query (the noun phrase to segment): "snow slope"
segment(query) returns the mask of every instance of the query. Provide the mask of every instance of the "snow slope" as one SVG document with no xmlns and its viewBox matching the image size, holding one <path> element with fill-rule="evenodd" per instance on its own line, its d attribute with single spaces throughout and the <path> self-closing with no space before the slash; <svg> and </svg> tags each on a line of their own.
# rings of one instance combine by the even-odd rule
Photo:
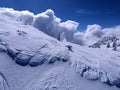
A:
<svg viewBox="0 0 120 90">
<path fill-rule="evenodd" d="M 109 49 L 96 49 L 84 47 L 70 43 L 66 42 L 60 42 L 38 30 L 30 25 L 25 25 L 21 21 L 17 21 L 17 19 L 3 14 L 0 14 L 0 73 L 1 71 L 0 78 L 0 90 L 119 90 L 120 86 L 120 52 L 113 51 Z"/>
<path fill-rule="evenodd" d="M 106 35 L 99 40 L 95 43 L 89 46 L 89 47 L 96 48 L 100 48 L 105 47 L 110 49 L 114 49 L 115 46 L 116 48 L 117 49 L 115 50 L 120 51 L 120 33 L 119 35 L 120 31 L 118 28 L 118 30 L 114 30 L 114 31 L 115 32 L 111 31 Z"/>
<path fill-rule="evenodd" d="M 57 59 L 65 61 L 69 60 L 67 56 L 69 55 L 69 53 L 66 47 L 62 47 L 62 44 L 53 38 L 50 37 L 46 35 L 40 31 L 39 31 L 31 26 L 27 25 L 26 26 L 21 24 L 18 22 L 15 23 L 19 23 L 14 25 L 15 22 L 10 22 L 11 24 L 6 23 L 4 26 L 5 23 L 1 22 L 0 23 L 1 28 L 0 35 L 1 50 L 7 52 L 9 56 L 10 56 L 14 59 L 16 63 L 23 65 L 27 65 L 28 64 L 32 66 L 33 66 L 44 63 L 45 62 L 50 62 L 48 63 L 54 62 L 53 59 L 56 60 L 54 59 L 58 60 Z M 53 53 L 57 57 L 52 56 Z M 40 60 L 36 59 L 38 58 L 42 58 Z M 60 52 L 60 56 L 59 54 Z"/>
</svg>

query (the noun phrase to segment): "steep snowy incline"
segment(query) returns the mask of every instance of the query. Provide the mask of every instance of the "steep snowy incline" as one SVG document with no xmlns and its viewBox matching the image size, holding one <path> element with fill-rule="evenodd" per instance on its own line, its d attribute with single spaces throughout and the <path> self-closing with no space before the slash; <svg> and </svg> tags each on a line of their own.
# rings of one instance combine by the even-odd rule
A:
<svg viewBox="0 0 120 90">
<path fill-rule="evenodd" d="M 106 85 L 99 82 L 87 80 L 83 78 L 80 77 L 78 73 L 76 73 L 74 69 L 68 65 L 66 64 L 62 64 L 64 65 L 57 65 L 57 66 L 50 69 L 49 72 L 47 71 L 42 74 L 41 77 L 39 77 L 38 81 L 31 84 L 26 88 L 24 89 L 27 90 L 120 90 L 115 87 L 110 87 Z"/>
<path fill-rule="evenodd" d="M 23 25 L 18 22 L 14 20 L 13 19 L 13 23 L 12 21 L 4 23 L 5 22 L 0 21 L 0 28 L 1 26 L 0 34 L 0 45 L 1 51 L 7 52 L 9 56 L 11 56 L 15 62 L 22 65 L 26 65 L 28 64 L 32 66 L 36 66 L 45 62 L 52 63 L 53 63 L 57 60 L 60 60 L 65 61 L 69 60 L 69 52 L 66 47 L 62 47 L 64 46 L 59 42 L 51 37 L 34 28 L 31 26 L 27 25 Z M 3 17 L 6 18 L 8 17 Z M 7 19 L 10 20 L 12 19 Z"/>
<path fill-rule="evenodd" d="M 6 79 L 2 73 L 0 73 L 0 90 L 9 90 L 9 86 L 8 83 Z"/>
<path fill-rule="evenodd" d="M 40 31 L 29 25 L 25 25 L 19 21 L 16 21 L 17 19 L 10 16 L 7 16 L 3 14 L 0 14 L 0 73 L 1 71 L 0 78 L 0 88 L 2 88 L 2 90 L 8 90 L 6 89 L 15 90 L 120 90 L 116 87 L 120 87 L 120 52 L 116 52 L 111 50 L 105 49 L 96 49 L 84 47 L 70 43 L 66 42 L 60 42 L 53 38 Z M 5 85 L 6 88 L 2 87 Z M 102 84 L 105 83 L 109 85 Z M 33 66 L 37 66 L 38 67 L 33 67 Z M 108 86 L 111 85 L 112 87 Z"/>
<path fill-rule="evenodd" d="M 120 30 L 118 29 L 116 30 L 113 31 L 115 32 L 111 31 L 106 35 L 95 43 L 89 46 L 89 47 L 96 48 L 104 48 L 102 47 L 112 49 L 118 51 L 120 51 Z"/>
<path fill-rule="evenodd" d="M 6 85 L 5 81 L 3 77 L 0 77 L 1 78 L 0 83 L 1 86 L 0 87 L 2 90 L 8 90 L 6 89 L 15 90 L 27 90 L 23 88 L 26 87 L 28 82 L 34 81 L 36 82 L 38 78 L 45 71 L 49 71 L 49 68 L 54 67 L 56 66 L 51 66 L 48 64 L 52 64 L 56 62 L 54 61 L 58 61 L 61 62 L 61 61 L 65 62 L 69 60 L 70 60 L 68 48 L 61 44 L 60 42 L 53 38 L 36 29 L 29 25 L 25 25 L 22 23 L 18 21 L 16 21 L 16 18 L 15 18 L 0 14 L 1 18 L 2 17 L 0 21 L 0 70 L 6 78 L 7 81 L 10 87 L 8 88 L 3 87 L 4 84 L 4 86 Z M 39 65 L 44 64 L 42 63 L 47 63 L 43 66 L 34 68 L 30 67 L 31 66 L 36 66 Z M 29 66 L 23 67 L 19 66 L 22 65 L 22 66 L 29 65 L 27 64 L 31 65 Z M 17 64 L 14 63 L 15 61 Z M 21 64 L 19 65 L 17 65 L 18 64 Z"/>
<path fill-rule="evenodd" d="M 114 50 L 104 49 L 105 50 L 101 49 L 93 49 L 84 47 L 76 46 L 78 45 L 73 45 L 73 52 L 75 52 L 71 54 L 72 65 L 79 74 L 84 77 L 91 80 L 98 80 L 104 83 L 107 83 L 109 85 L 117 85 L 115 86 L 120 87 L 120 52 L 112 51 Z"/>
<path fill-rule="evenodd" d="M 15 64 L 9 56 L 3 53 L 0 53 L 0 62 L 4 64 L 5 65 L 0 65 L 0 70 L 4 75 L 8 83 L 9 87 L 8 89 L 2 89 L 5 90 L 48 90 L 46 89 L 51 90 L 119 90 L 118 88 L 114 87 L 110 87 L 107 85 L 103 84 L 98 81 L 95 81 L 87 80 L 83 78 L 78 74 L 80 73 L 76 73 L 75 69 L 70 65 L 67 63 L 60 62 L 56 62 L 53 66 L 53 64 L 44 64 L 40 66 L 34 67 L 26 66 L 22 66 Z"/>
</svg>

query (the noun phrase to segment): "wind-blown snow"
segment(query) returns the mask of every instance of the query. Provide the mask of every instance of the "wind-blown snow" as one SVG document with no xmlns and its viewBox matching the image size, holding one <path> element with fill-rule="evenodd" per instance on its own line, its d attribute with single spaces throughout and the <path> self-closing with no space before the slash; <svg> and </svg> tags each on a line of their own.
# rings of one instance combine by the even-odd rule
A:
<svg viewBox="0 0 120 90">
<path fill-rule="evenodd" d="M 101 28 L 103 27 L 97 24 L 89 25 L 88 25 L 85 31 L 86 32 L 82 32 L 78 31 L 78 29 L 79 23 L 71 20 L 68 20 L 64 22 L 62 22 L 62 19 L 61 19 L 56 16 L 54 11 L 50 9 L 49 9 L 44 12 L 40 13 L 36 15 L 33 14 L 33 13 L 26 10 L 27 11 L 18 11 L 13 9 L 7 8 L 0 8 L 0 13 L 14 18 L 18 21 L 22 21 L 20 22 L 26 25 L 27 25 L 27 24 L 32 26 L 49 35 L 61 41 L 67 41 L 81 45 L 86 46 L 87 44 L 87 46 L 92 44 L 96 42 L 102 38 L 106 35 L 110 33 L 114 33 L 112 32 L 117 31 L 119 32 L 120 27 L 119 25 L 114 27 L 106 28 Z"/>
<path fill-rule="evenodd" d="M 21 21 L 24 23 L 22 24 L 27 24 L 31 25 L 47 34 L 57 39 L 61 36 L 60 35 L 64 34 L 64 36 L 63 37 L 67 39 L 65 40 L 72 41 L 73 37 L 73 35 L 79 24 L 80 23 L 78 23 L 74 21 L 69 20 L 65 22 L 62 22 L 60 18 L 56 17 L 54 11 L 50 9 L 46 10 L 46 11 L 39 14 L 35 15 L 32 13 L 28 11 L 17 11 L 13 9 L 5 8 L 0 8 L 1 12 L 0 10 L 0 13 L 8 16 L 13 17 L 17 19 L 17 21 Z"/>
<path fill-rule="evenodd" d="M 6 85 L 6 89 L 2 89 L 4 90 L 8 89 L 13 90 L 119 90 L 120 86 L 120 52 L 115 51 L 108 49 L 97 49 L 89 48 L 66 42 L 61 42 L 54 38 L 44 33 L 38 29 L 30 25 L 32 23 L 25 24 L 25 22 L 24 23 L 19 21 L 20 20 L 24 21 L 20 18 L 15 18 L 11 15 L 15 15 L 20 11 L 15 11 L 13 10 L 14 13 L 7 14 L 3 13 L 4 11 L 8 9 L 2 9 L 0 15 L 0 28 L 0 72 L 4 75 L 0 75 L 0 88 L 4 88 L 3 87 L 2 85 Z M 66 26 L 62 29 L 64 30 L 64 28 L 69 31 L 65 32 L 64 31 L 63 37 L 68 32 L 76 38 L 74 38 L 75 41 L 83 44 L 82 39 L 80 42 L 79 40 L 79 36 L 84 39 L 84 33 L 79 33 L 79 32 L 75 34 L 71 33 L 71 31 L 74 32 L 77 26 L 75 22 L 71 21 L 67 21 L 67 22 L 58 23 L 61 24 L 61 27 Z M 37 16 L 41 19 L 43 19 L 43 18 L 42 14 L 50 15 L 50 16 L 54 17 L 54 12 L 48 10 L 49 11 L 47 11 Z M 93 36 L 94 35 L 98 35 L 97 30 L 97 29 L 101 29 L 101 27 L 96 25 L 94 26 L 89 26 L 89 28 L 93 28 L 96 29 L 92 31 Z M 89 33 L 92 30 L 88 29 Z M 48 17 L 49 16 L 45 16 L 44 19 Z M 67 39 L 69 36 L 64 37 Z M 56 20 L 60 21 L 60 18 Z M 94 28 L 97 26 L 99 28 Z M 33 19 L 29 19 L 27 20 L 31 20 Z M 41 20 L 40 23 L 42 23 Z M 8 11 L 9 13 L 9 8 Z M 107 84 L 102 84 L 105 83 Z"/>
</svg>

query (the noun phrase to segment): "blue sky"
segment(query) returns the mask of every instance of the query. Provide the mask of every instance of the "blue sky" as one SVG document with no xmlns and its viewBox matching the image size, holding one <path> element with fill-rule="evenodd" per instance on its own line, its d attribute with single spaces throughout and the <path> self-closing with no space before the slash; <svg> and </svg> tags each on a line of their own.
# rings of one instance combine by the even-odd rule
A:
<svg viewBox="0 0 120 90">
<path fill-rule="evenodd" d="M 103 27 L 110 27 L 118 25 L 120 25 L 120 0 L 0 0 L 0 7 L 6 7 L 13 8 L 17 10 L 28 10 L 36 14 L 44 11 L 48 9 L 50 9 L 54 10 L 55 14 L 59 17 L 64 21 L 70 19 L 68 20 L 73 20 L 79 22 L 80 24 L 79 29 L 81 30 L 85 30 L 87 25 L 90 24 L 98 24 L 102 26 Z"/>
</svg>

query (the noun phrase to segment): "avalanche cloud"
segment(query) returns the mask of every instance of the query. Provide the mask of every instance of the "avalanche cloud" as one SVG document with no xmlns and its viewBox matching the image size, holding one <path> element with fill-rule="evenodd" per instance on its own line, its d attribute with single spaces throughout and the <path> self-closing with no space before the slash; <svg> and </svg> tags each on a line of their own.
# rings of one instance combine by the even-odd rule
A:
<svg viewBox="0 0 120 90">
<path fill-rule="evenodd" d="M 22 21 L 25 24 L 33 25 L 36 28 L 53 37 L 60 40 L 64 38 L 65 39 L 68 41 L 72 41 L 74 33 L 77 28 L 79 24 L 78 22 L 73 21 L 69 20 L 65 22 L 62 22 L 60 18 L 56 17 L 54 11 L 50 9 L 46 10 L 46 11 L 39 14 L 35 15 L 32 13 L 28 11 L 17 11 L 13 9 L 5 8 L 0 8 L 0 13 L 13 17 L 15 17 L 18 21 Z"/>
<path fill-rule="evenodd" d="M 74 21 L 68 20 L 64 22 L 62 22 L 62 19 L 61 19 L 56 16 L 54 11 L 50 9 L 49 9 L 44 12 L 40 13 L 36 15 L 31 12 L 27 11 L 28 10 L 22 11 L 18 11 L 11 8 L 0 8 L 0 14 L 4 14 L 8 16 L 13 17 L 18 21 L 20 21 L 24 24 L 27 25 L 31 25 L 36 28 L 49 35 L 59 40 L 60 41 L 66 41 L 74 43 L 81 45 L 87 45 L 87 46 L 92 44 L 96 42 L 102 38 L 103 37 L 110 33 L 113 33 L 115 31 L 119 32 L 120 28 L 120 25 L 114 27 L 108 28 L 101 28 L 103 27 L 97 24 L 90 25 L 89 24 L 84 32 L 80 32 L 78 29 L 79 23 Z"/>
</svg>

